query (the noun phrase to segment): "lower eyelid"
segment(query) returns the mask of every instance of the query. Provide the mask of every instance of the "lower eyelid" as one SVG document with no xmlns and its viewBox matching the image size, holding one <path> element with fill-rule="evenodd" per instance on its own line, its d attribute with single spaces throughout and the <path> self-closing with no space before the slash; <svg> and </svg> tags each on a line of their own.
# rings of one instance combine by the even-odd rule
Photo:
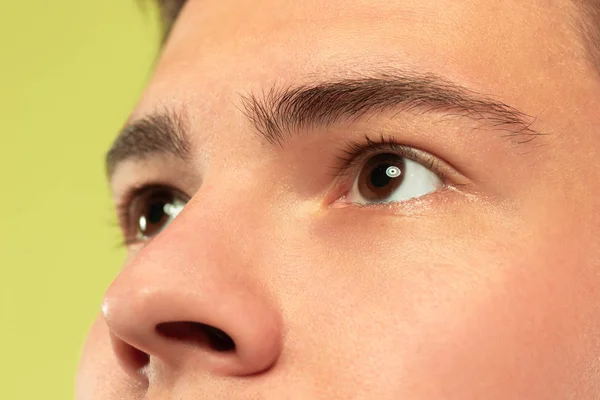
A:
<svg viewBox="0 0 600 400">
<path fill-rule="evenodd" d="M 437 190 L 426 195 L 396 202 L 365 204 L 360 204 L 348 202 L 333 202 L 327 207 L 331 209 L 353 208 L 368 211 L 388 213 L 392 215 L 411 215 L 423 213 L 429 214 L 433 208 L 439 211 L 439 206 L 454 201 L 469 199 L 470 198 L 453 186 L 445 185 Z"/>
</svg>

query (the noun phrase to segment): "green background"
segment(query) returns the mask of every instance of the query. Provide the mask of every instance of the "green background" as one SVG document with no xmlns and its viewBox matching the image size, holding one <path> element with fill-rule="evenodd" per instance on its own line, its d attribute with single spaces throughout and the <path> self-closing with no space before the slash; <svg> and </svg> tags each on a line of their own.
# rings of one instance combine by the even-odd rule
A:
<svg viewBox="0 0 600 400">
<path fill-rule="evenodd" d="M 147 2 L 132 0 L 4 0 L 0 7 L 0 206 L 2 214 L 0 221 L 0 399 L 73 399 L 73 382 L 81 347 L 88 328 L 99 309 L 103 292 L 118 271 L 124 255 L 103 169 L 104 153 L 134 105 L 151 73 L 151 67 L 158 50 L 159 30 L 157 12 Z"/>
</svg>

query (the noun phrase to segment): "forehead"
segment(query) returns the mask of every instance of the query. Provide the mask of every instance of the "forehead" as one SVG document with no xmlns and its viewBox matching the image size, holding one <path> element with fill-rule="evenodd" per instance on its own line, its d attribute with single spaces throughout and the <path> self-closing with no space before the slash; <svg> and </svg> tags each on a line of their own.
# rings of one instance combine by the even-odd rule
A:
<svg viewBox="0 0 600 400">
<path fill-rule="evenodd" d="M 242 0 L 233 1 L 191 0 L 185 6 L 164 50 L 153 79 L 135 113 L 142 114 L 157 107 L 157 98 L 162 103 L 173 99 L 214 116 L 233 104 L 240 93 L 264 91 L 276 84 L 283 86 L 385 70 L 389 68 L 401 68 L 438 74 L 479 92 L 495 96 L 533 115 L 540 114 L 540 103 L 546 108 L 561 105 L 549 103 L 549 99 L 561 99 L 590 87 L 591 74 L 584 60 L 585 54 L 574 25 L 575 13 L 569 1 L 534 1 L 508 0 L 482 3 L 476 0 L 311 0 L 307 1 L 269 0 L 262 1 Z"/>
<path fill-rule="evenodd" d="M 558 42 L 572 48 L 571 40 L 576 39 L 573 27 L 575 11 L 569 0 L 558 1 L 536 0 L 531 1 L 509 0 L 482 3 L 478 0 L 312 0 L 305 1 L 275 0 L 254 1 L 250 0 L 223 1 L 207 0 L 190 0 L 185 7 L 168 46 L 169 50 L 191 44 L 204 56 L 222 53 L 229 56 L 237 52 L 247 53 L 263 50 L 258 54 L 282 52 L 286 54 L 317 56 L 330 49 L 341 55 L 351 54 L 354 49 L 368 44 L 377 51 L 391 45 L 385 52 L 407 57 L 401 52 L 410 52 L 415 57 L 431 55 L 427 50 L 432 50 L 438 59 L 453 57 L 458 53 L 469 55 L 476 49 L 481 50 L 482 44 L 492 45 L 497 50 L 547 51 Z M 188 58 L 192 55 L 187 47 L 184 52 Z M 434 49 L 428 49 L 428 45 L 434 45 Z"/>
</svg>

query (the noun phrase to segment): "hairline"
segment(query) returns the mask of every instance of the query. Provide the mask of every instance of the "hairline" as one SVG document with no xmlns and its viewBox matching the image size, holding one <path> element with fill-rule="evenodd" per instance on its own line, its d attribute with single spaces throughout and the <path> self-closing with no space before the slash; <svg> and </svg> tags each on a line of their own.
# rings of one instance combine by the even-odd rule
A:
<svg viewBox="0 0 600 400">
<path fill-rule="evenodd" d="M 168 38 L 173 27 L 180 13 L 187 1 L 188 0 L 153 0 L 157 4 L 160 11 L 160 14 L 162 26 L 162 43 L 164 44 Z"/>
</svg>

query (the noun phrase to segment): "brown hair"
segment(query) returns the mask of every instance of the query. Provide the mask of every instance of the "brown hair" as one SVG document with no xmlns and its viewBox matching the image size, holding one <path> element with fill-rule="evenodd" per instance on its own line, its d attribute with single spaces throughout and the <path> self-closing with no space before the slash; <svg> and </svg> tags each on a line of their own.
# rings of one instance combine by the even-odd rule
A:
<svg viewBox="0 0 600 400">
<path fill-rule="evenodd" d="M 163 42 L 165 41 L 169 34 L 181 10 L 185 4 L 187 0 L 157 0 L 158 5 L 160 9 L 163 28 Z"/>
</svg>

